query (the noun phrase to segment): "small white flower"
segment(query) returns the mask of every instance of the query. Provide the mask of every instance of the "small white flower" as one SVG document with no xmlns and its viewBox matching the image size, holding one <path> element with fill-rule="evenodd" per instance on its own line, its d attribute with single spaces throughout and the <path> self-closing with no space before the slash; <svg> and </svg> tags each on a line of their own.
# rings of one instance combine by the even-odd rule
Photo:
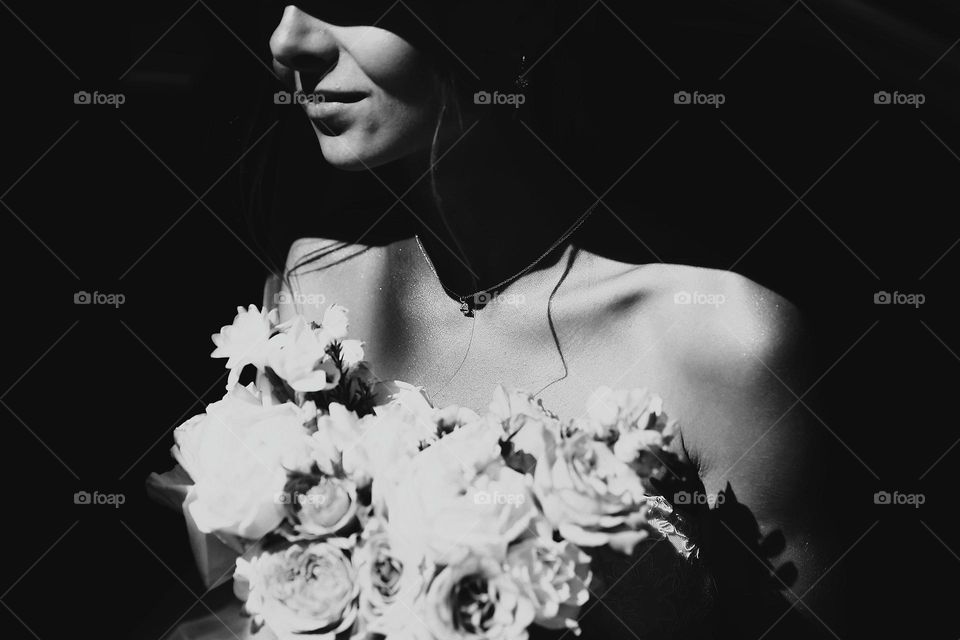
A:
<svg viewBox="0 0 960 640">
<path fill-rule="evenodd" d="M 332 340 L 339 341 L 343 341 L 347 335 L 348 326 L 347 309 L 340 305 L 334 304 L 329 307 L 325 313 L 321 324 L 324 334 Z"/>
<path fill-rule="evenodd" d="M 345 339 L 340 342 L 340 356 L 343 362 L 346 367 L 353 367 L 363 361 L 364 355 L 363 343 L 359 340 L 351 339 Z"/>
<path fill-rule="evenodd" d="M 227 358 L 226 368 L 231 369 L 228 378 L 227 389 L 232 388 L 238 381 L 243 367 L 251 364 L 262 370 L 265 365 L 268 352 L 268 343 L 273 325 L 276 321 L 276 311 L 259 310 L 255 305 L 251 305 L 246 309 L 237 306 L 237 314 L 232 325 L 222 327 L 220 332 L 212 335 L 212 340 L 216 347 L 210 356 L 216 358 Z"/>
<path fill-rule="evenodd" d="M 332 359 L 326 353 L 327 343 L 320 340 L 302 316 L 297 316 L 279 333 L 271 338 L 267 364 L 297 392 L 313 392 L 331 389 L 339 382 L 340 373 Z"/>
</svg>

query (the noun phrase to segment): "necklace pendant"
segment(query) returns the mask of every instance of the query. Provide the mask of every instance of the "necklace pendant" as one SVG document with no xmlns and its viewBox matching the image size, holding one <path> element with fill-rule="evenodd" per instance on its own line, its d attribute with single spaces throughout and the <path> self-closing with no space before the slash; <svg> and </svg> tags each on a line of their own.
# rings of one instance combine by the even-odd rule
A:
<svg viewBox="0 0 960 640">
<path fill-rule="evenodd" d="M 461 313 L 466 317 L 473 317 L 473 312 L 469 303 L 462 299 L 460 309 Z"/>
</svg>

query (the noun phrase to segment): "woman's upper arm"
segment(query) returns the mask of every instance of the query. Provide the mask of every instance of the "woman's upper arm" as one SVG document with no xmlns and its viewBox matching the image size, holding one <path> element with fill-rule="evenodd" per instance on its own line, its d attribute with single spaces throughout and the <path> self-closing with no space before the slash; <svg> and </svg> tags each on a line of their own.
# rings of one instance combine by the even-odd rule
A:
<svg viewBox="0 0 960 640">
<path fill-rule="evenodd" d="M 695 353 L 687 359 L 690 405 L 682 420 L 685 446 L 698 467 L 705 494 L 716 497 L 715 507 L 708 513 L 706 559 L 711 565 L 721 604 L 742 633 L 775 637 L 831 637 L 839 612 L 832 586 L 843 570 L 830 567 L 844 550 L 837 548 L 839 535 L 824 503 L 833 498 L 823 480 L 824 448 L 833 445 L 826 430 L 812 414 L 803 397 L 811 383 L 807 359 L 809 351 L 799 314 L 789 303 L 768 295 L 763 303 L 748 299 L 743 307 L 724 310 L 696 332 Z"/>
</svg>

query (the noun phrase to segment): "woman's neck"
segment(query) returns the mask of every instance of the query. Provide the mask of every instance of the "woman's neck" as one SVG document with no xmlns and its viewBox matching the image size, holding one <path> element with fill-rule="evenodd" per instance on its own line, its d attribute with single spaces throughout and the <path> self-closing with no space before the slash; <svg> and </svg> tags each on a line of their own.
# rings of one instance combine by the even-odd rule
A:
<svg viewBox="0 0 960 640">
<path fill-rule="evenodd" d="M 443 284 L 459 294 L 466 295 L 489 289 L 522 271 L 534 262 L 571 228 L 593 203 L 589 193 L 533 134 L 518 123 L 512 132 L 480 121 L 460 137 L 453 136 L 438 155 L 440 159 L 435 169 L 437 193 L 433 192 L 429 174 L 419 182 L 412 209 L 422 242 Z M 408 175 L 423 176 L 426 158 L 422 156 L 408 165 Z M 533 268 L 538 269 L 551 265 L 563 250 L 559 248 Z"/>
</svg>

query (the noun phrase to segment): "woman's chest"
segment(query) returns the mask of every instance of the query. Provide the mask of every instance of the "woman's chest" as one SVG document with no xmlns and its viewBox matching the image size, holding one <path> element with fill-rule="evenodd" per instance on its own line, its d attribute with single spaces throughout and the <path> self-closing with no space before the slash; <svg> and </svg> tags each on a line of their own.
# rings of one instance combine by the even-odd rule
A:
<svg viewBox="0 0 960 640">
<path fill-rule="evenodd" d="M 512 289 L 468 318 L 461 314 L 458 302 L 442 292 L 398 283 L 375 267 L 358 268 L 340 267 L 296 278 L 285 296 L 279 296 L 281 320 L 299 312 L 318 322 L 329 304 L 341 304 L 349 310 L 350 336 L 364 342 L 365 358 L 380 379 L 399 379 L 424 388 L 436 405 L 458 404 L 480 411 L 487 407 L 498 384 L 536 394 L 550 410 L 565 418 L 582 416 L 591 393 L 599 387 L 624 388 L 643 386 L 667 395 L 675 380 L 671 363 L 660 354 L 661 337 L 642 312 L 607 309 L 604 305 L 586 304 L 573 298 Z"/>
</svg>

